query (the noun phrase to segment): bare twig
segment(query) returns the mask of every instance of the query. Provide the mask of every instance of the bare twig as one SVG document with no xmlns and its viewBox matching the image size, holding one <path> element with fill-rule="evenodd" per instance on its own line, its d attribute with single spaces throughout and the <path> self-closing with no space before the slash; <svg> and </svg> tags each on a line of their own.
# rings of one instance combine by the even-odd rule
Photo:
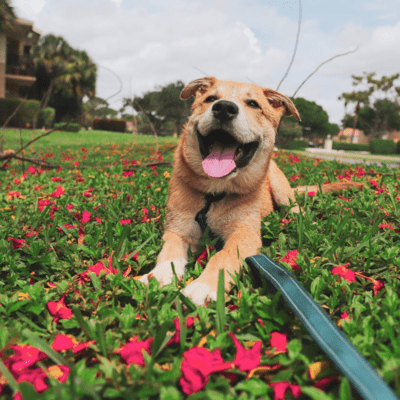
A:
<svg viewBox="0 0 400 400">
<path fill-rule="evenodd" d="M 127 171 L 134 170 L 134 169 L 143 167 L 158 166 L 164 165 L 167 166 L 172 166 L 173 164 L 173 162 L 152 162 L 154 163 L 137 164 L 133 166 L 129 166 L 131 167 L 127 169 Z"/>
<path fill-rule="evenodd" d="M 197 70 L 203 74 L 204 76 L 208 76 L 208 74 L 195 66 L 192 67 Z"/>
<path fill-rule="evenodd" d="M 140 109 L 146 117 L 148 120 L 150 124 L 152 130 L 154 134 L 156 141 L 156 152 L 154 158 L 154 160 L 157 156 L 159 147 L 158 142 L 158 138 L 157 133 L 150 119 L 143 109 L 140 105 L 139 103 L 138 105 Z"/>
<path fill-rule="evenodd" d="M 348 54 L 353 53 L 358 50 L 359 46 L 357 46 L 354 50 L 344 53 L 336 55 L 327 60 L 323 62 L 306 78 L 297 89 L 292 96 L 293 99 L 294 97 L 307 80 L 314 74 L 317 72 L 317 71 L 321 66 L 338 57 L 344 56 Z"/>
<path fill-rule="evenodd" d="M 22 99 L 21 100 L 17 107 L 15 109 L 11 114 L 6 120 L 0 129 L 4 129 L 8 124 L 10 121 L 16 114 L 25 102 L 26 100 L 27 94 L 26 97 Z"/>
<path fill-rule="evenodd" d="M 49 135 L 56 130 L 54 127 L 48 131 L 34 138 L 28 142 L 24 145 L 21 145 L 20 149 L 8 155 L 5 163 L 0 166 L 0 170 L 4 169 L 8 161 L 13 158 L 18 158 L 18 154 L 22 152 L 26 148 L 38 140 L 44 137 Z M 116 76 L 120 83 L 120 89 L 114 94 L 108 97 L 106 100 L 107 101 L 122 91 L 122 82 L 118 75 L 111 70 L 106 67 L 99 66 L 106 69 L 113 73 Z M 19 105 L 16 110 L 14 110 L 13 114 L 8 118 L 3 126 L 5 127 L 21 106 L 24 98 Z M 79 117 L 72 119 L 64 124 L 60 127 L 58 129 L 61 129 L 65 127 L 70 123 L 74 121 L 77 121 Z M 84 116 L 95 108 L 95 104 L 94 106 L 86 111 L 80 115 L 80 118 Z M 47 91 L 44 96 L 48 99 L 49 91 Z M 0 160 L 4 159 L 0 155 Z"/>
<path fill-rule="evenodd" d="M 281 84 L 288 74 L 290 69 L 292 65 L 296 54 L 299 38 L 300 30 L 301 26 L 302 8 L 301 4 L 301 0 L 299 0 L 299 13 L 298 28 L 295 46 L 292 58 L 287 70 L 284 76 L 281 80 L 276 90 L 278 91 Z"/>
</svg>

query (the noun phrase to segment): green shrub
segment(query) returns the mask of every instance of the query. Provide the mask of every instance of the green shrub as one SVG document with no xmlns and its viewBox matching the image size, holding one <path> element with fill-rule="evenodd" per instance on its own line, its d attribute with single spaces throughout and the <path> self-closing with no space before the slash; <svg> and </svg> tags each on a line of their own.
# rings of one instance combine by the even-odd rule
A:
<svg viewBox="0 0 400 400">
<path fill-rule="evenodd" d="M 80 131 L 80 127 L 79 123 L 73 122 L 68 123 L 68 124 L 64 122 L 59 122 L 61 123 L 55 123 L 54 126 L 55 129 L 58 130 L 66 131 L 71 132 L 78 132 Z"/>
<path fill-rule="evenodd" d="M 396 150 L 396 144 L 392 141 L 394 140 L 376 139 L 372 139 L 370 143 L 370 152 L 373 154 L 395 154 Z"/>
<path fill-rule="evenodd" d="M 399 154 L 400 154 L 400 141 L 398 141 L 396 145 L 396 153 Z"/>
<path fill-rule="evenodd" d="M 45 127 L 46 128 L 51 128 L 53 124 L 55 116 L 55 109 L 51 107 L 47 107 L 45 108 L 40 110 L 38 114 L 38 117 L 36 126 L 39 128 Z"/>
<path fill-rule="evenodd" d="M 32 127 L 33 119 L 39 108 L 40 102 L 36 100 L 27 100 L 15 98 L 8 98 L 4 99 L 0 99 L 0 126 L 2 126 L 10 115 L 13 113 L 22 100 L 23 103 L 15 115 L 8 124 L 8 126 L 13 127 L 24 128 L 28 128 Z"/>
<path fill-rule="evenodd" d="M 126 122 L 125 120 L 115 119 L 97 118 L 93 120 L 93 129 L 100 130 L 112 131 L 117 132 L 125 132 L 126 130 Z"/>
<path fill-rule="evenodd" d="M 356 151 L 369 151 L 370 149 L 369 144 L 362 144 L 354 143 L 340 142 L 334 141 L 332 145 L 332 149 L 337 150 Z"/>
<path fill-rule="evenodd" d="M 308 141 L 306 140 L 293 140 L 286 143 L 287 144 L 283 147 L 286 149 L 293 150 L 305 150 L 308 146 Z"/>
</svg>

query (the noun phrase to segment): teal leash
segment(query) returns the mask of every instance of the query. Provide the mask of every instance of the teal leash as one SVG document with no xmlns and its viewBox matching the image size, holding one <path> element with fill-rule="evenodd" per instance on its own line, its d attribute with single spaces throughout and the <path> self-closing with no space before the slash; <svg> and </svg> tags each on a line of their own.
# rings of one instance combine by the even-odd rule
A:
<svg viewBox="0 0 400 400">
<path fill-rule="evenodd" d="M 400 400 L 393 391 L 364 357 L 358 351 L 350 341 L 332 321 L 323 309 L 299 283 L 291 272 L 264 255 L 249 256 L 245 260 L 250 267 L 255 281 L 260 282 L 262 276 L 268 279 L 277 290 L 281 290 L 281 295 L 319 346 L 328 356 L 337 367 L 348 379 L 361 396 L 367 400 Z"/>
</svg>

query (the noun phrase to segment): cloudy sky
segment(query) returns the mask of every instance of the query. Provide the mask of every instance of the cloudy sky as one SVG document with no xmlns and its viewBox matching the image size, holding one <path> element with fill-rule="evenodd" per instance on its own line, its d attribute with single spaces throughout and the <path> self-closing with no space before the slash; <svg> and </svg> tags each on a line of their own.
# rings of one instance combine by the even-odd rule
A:
<svg viewBox="0 0 400 400">
<path fill-rule="evenodd" d="M 85 50 L 98 66 L 97 95 L 106 99 L 120 90 L 120 84 L 115 74 L 122 80 L 122 91 L 109 100 L 111 106 L 116 109 L 120 108 L 124 97 L 141 94 L 156 87 L 180 80 L 186 83 L 205 75 L 240 81 L 253 81 L 262 86 L 276 89 L 290 64 L 295 46 L 299 17 L 299 0 L 278 1 L 266 0 L 91 0 L 11 0 L 18 16 L 33 22 L 43 35 L 50 33 L 63 36 L 72 47 Z M 290 97 L 306 77 L 322 62 L 335 55 L 359 48 L 355 53 L 334 60 L 326 64 L 300 89 L 297 96 L 316 102 L 328 112 L 331 122 L 339 124 L 344 114 L 344 103 L 337 98 L 343 93 L 353 90 L 351 75 L 365 72 L 376 72 L 378 77 L 400 72 L 400 0 L 301 0 L 301 28 L 296 55 L 288 75 L 278 90 Z"/>
</svg>

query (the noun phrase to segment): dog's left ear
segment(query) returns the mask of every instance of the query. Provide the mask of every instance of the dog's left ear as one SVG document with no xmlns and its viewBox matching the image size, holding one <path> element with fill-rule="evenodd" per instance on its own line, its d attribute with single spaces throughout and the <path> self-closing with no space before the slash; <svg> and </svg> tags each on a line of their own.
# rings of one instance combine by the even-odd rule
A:
<svg viewBox="0 0 400 400">
<path fill-rule="evenodd" d="M 271 89 L 263 89 L 264 94 L 271 105 L 275 108 L 285 107 L 285 109 L 283 113 L 285 116 L 289 116 L 293 115 L 298 121 L 301 121 L 300 115 L 293 102 L 287 97 L 282 94 Z"/>
<path fill-rule="evenodd" d="M 205 77 L 203 78 L 197 79 L 189 83 L 182 91 L 180 95 L 180 99 L 186 100 L 192 96 L 193 95 L 197 95 L 198 93 L 203 94 L 207 89 L 213 85 L 214 85 L 217 80 L 215 77 Z"/>
</svg>

